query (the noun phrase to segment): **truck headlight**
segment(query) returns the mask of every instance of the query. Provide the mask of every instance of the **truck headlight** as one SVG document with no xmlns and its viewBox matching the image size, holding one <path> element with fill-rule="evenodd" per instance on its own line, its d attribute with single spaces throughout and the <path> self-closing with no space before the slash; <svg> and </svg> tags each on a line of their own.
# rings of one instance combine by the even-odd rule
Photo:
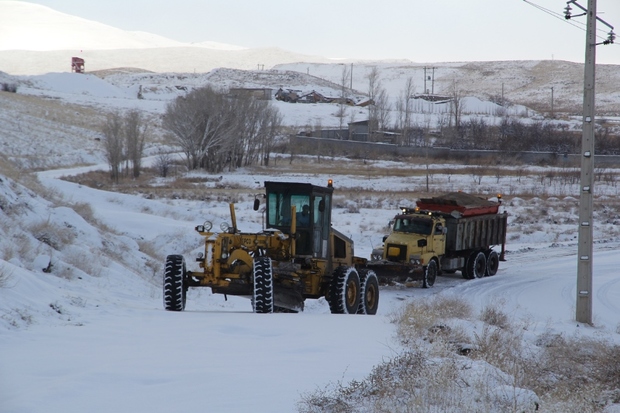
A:
<svg viewBox="0 0 620 413">
<path fill-rule="evenodd" d="M 228 232 L 230 226 L 227 222 L 223 222 L 220 224 L 220 228 L 222 232 Z"/>
<path fill-rule="evenodd" d="M 203 228 L 204 232 L 207 232 L 211 230 L 212 226 L 212 222 L 208 221 L 205 221 L 203 225 Z"/>
<path fill-rule="evenodd" d="M 415 256 L 410 256 L 409 260 L 410 264 L 415 265 L 420 265 L 421 263 L 421 259 L 419 257 Z"/>
</svg>

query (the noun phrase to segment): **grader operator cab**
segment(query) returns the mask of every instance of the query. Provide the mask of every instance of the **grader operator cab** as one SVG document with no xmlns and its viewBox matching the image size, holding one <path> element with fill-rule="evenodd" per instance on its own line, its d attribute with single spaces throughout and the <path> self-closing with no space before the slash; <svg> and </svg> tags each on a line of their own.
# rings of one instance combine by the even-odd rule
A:
<svg viewBox="0 0 620 413">
<path fill-rule="evenodd" d="M 325 297 L 332 313 L 359 314 L 375 314 L 378 306 L 379 290 L 377 275 L 365 266 L 366 260 L 354 256 L 353 241 L 331 227 L 331 214 L 333 187 L 331 180 L 326 187 L 303 183 L 275 182 L 265 182 L 266 195 L 264 229 L 257 233 L 246 233 L 238 231 L 234 205 L 230 205 L 231 225 L 223 224 L 219 233 L 211 232 L 212 225 L 209 221 L 197 226 L 195 230 L 205 237 L 205 249 L 196 260 L 200 269 L 196 271 L 187 270 L 183 255 L 169 255 L 166 259 L 163 290 L 165 310 L 180 311 L 185 309 L 187 289 L 191 287 L 210 287 L 213 293 L 219 294 L 245 296 L 250 298 L 255 313 L 271 313 L 277 311 L 302 311 L 305 299 Z M 257 211 L 261 202 L 257 199 L 254 206 Z"/>
</svg>

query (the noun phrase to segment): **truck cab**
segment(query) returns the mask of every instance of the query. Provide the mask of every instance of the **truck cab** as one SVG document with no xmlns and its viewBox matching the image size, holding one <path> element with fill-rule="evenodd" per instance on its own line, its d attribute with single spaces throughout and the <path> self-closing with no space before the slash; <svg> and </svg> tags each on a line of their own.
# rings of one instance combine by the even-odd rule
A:
<svg viewBox="0 0 620 413">
<path fill-rule="evenodd" d="M 435 216 L 425 213 L 409 213 L 402 215 L 398 215 L 395 217 L 392 231 L 385 241 L 384 255 L 382 258 L 389 261 L 417 263 L 423 265 L 429 262 L 433 256 L 442 256 L 445 252 L 446 223 L 444 219 L 439 216 Z"/>
<path fill-rule="evenodd" d="M 427 213 L 423 213 L 404 209 L 405 214 L 395 216 L 392 231 L 385 241 L 385 245 L 382 259 L 393 262 L 405 262 L 415 265 L 423 265 L 428 264 L 432 257 L 440 256 L 445 253 L 446 243 L 446 220 L 440 216 Z"/>
</svg>

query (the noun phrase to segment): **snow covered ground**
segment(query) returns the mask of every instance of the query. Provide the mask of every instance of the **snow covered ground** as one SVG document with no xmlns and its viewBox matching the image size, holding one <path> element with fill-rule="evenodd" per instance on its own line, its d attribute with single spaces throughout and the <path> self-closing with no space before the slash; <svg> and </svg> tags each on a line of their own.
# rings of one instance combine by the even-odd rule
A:
<svg viewBox="0 0 620 413">
<path fill-rule="evenodd" d="M 53 205 L 4 177 L 1 184 L 3 240 L 0 273 L 7 279 L 0 291 L 0 404 L 4 413 L 35 412 L 43 405 L 48 412 L 81 411 L 103 412 L 176 411 L 292 412 L 302 396 L 334 381 L 362 380 L 376 364 L 395 356 L 402 349 L 395 339 L 394 314 L 409 301 L 435 295 L 458 295 L 479 308 L 499 302 L 506 313 L 528 322 L 530 336 L 549 330 L 566 336 L 598 336 L 620 344 L 620 284 L 617 275 L 619 238 L 598 232 L 594 260 L 594 327 L 575 323 L 576 271 L 576 242 L 554 242 L 559 238 L 553 224 L 543 224 L 543 230 L 531 235 L 519 234 L 518 243 L 508 245 L 507 261 L 501 264 L 497 277 L 466 281 L 458 275 L 440 277 L 433 289 L 383 287 L 377 316 L 332 316 L 324 299 L 308 302 L 302 314 L 253 315 L 248 299 L 212 295 L 208 289 L 190 290 L 186 312 L 168 313 L 162 309 L 161 284 L 161 262 L 146 253 L 148 244 L 160 256 L 171 253 L 183 253 L 190 257 L 200 250 L 200 237 L 194 234 L 193 226 L 205 219 L 223 220 L 227 215 L 226 203 L 150 200 L 140 197 L 100 191 L 57 179 L 68 171 L 39 173 L 41 183 L 63 202 Z M 354 236 L 357 254 L 365 256 L 383 232 L 366 233 L 363 228 L 388 221 L 394 210 L 373 210 L 350 213 L 337 208 L 334 226 Z M 238 173 L 225 177 L 226 181 L 252 187 L 253 180 L 272 180 L 277 176 Z M 237 215 L 247 229 L 258 227 L 250 206 L 250 201 L 240 202 Z M 57 237 L 59 252 L 42 240 L 25 239 L 25 229 L 35 235 L 46 231 Z M 94 227 L 75 213 L 88 204 L 95 219 L 102 225 Z M 515 206 L 504 206 L 513 217 L 523 214 L 530 202 L 514 202 Z M 342 189 L 360 184 L 343 175 L 334 179 Z M 24 250 L 37 251 L 33 262 L 21 259 Z M 41 271 L 52 261 L 51 274 Z M 508 231 L 514 237 L 515 224 Z"/>
</svg>

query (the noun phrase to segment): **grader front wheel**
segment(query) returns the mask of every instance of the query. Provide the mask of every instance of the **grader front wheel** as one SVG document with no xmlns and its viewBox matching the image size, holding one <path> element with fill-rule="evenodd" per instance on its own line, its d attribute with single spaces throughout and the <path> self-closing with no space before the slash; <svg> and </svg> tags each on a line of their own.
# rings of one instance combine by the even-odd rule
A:
<svg viewBox="0 0 620 413">
<path fill-rule="evenodd" d="M 376 273 L 372 270 L 360 270 L 359 274 L 361 285 L 360 289 L 361 291 L 361 296 L 359 306 L 357 313 L 360 314 L 375 315 L 378 309 L 379 295 L 379 285 Z"/>
<path fill-rule="evenodd" d="M 254 268 L 253 272 L 254 278 L 253 304 L 255 313 L 274 313 L 274 307 L 273 275 L 271 259 L 267 257 L 261 257 L 254 260 Z"/>
<path fill-rule="evenodd" d="M 184 258 L 182 255 L 167 255 L 163 281 L 163 287 L 164 309 L 170 311 L 182 311 L 185 309 L 186 301 L 187 284 L 186 275 L 186 266 Z"/>
</svg>

